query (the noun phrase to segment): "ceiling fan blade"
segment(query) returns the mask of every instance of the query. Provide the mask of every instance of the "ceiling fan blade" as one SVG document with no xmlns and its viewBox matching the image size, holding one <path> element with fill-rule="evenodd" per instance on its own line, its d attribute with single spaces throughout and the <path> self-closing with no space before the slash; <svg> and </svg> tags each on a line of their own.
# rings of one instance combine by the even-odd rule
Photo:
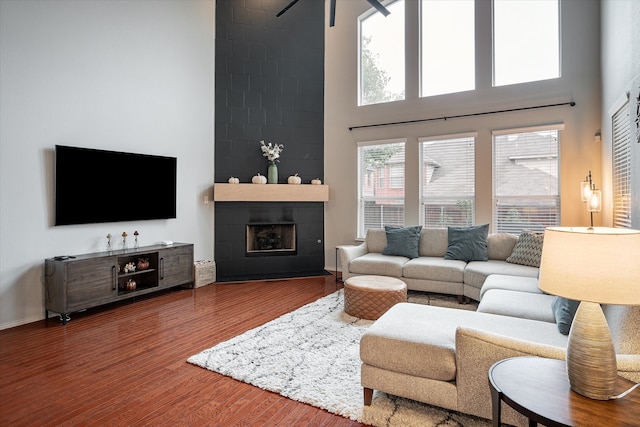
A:
<svg viewBox="0 0 640 427">
<path fill-rule="evenodd" d="M 331 0 L 330 5 L 330 27 L 333 27 L 335 24 L 335 20 L 336 4 L 336 0 Z"/>
<path fill-rule="evenodd" d="M 290 3 L 279 12 L 276 15 L 276 17 L 280 17 L 282 15 L 290 8 L 298 2 L 300 0 L 292 0 Z"/>
<path fill-rule="evenodd" d="M 385 16 L 387 16 L 390 14 L 389 10 L 384 7 L 379 1 L 380 0 L 367 0 L 372 6 Z"/>
</svg>

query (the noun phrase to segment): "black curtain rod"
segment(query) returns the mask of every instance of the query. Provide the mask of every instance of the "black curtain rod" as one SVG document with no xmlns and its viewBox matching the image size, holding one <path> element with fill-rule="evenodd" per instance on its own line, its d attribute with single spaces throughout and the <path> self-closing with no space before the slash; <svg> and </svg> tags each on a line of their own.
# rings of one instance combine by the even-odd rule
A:
<svg viewBox="0 0 640 427">
<path fill-rule="evenodd" d="M 415 123 L 422 122 L 442 120 L 444 121 L 452 119 L 486 115 L 503 113 L 520 111 L 544 108 L 563 106 L 576 106 L 575 102 L 571 102 L 543 105 L 509 109 L 486 112 L 465 114 L 459 115 L 438 117 L 432 118 L 412 120 L 365 125 L 348 127 L 350 131 L 355 129 L 376 127 Z"/>
</svg>

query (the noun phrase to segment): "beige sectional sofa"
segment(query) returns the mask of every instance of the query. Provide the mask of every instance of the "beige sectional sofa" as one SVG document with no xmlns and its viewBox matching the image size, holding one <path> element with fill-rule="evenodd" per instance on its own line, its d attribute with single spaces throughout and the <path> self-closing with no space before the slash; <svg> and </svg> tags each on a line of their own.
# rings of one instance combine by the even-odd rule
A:
<svg viewBox="0 0 640 427">
<path fill-rule="evenodd" d="M 397 304 L 375 322 L 364 335 L 360 343 L 361 369 L 361 383 L 364 388 L 365 402 L 377 390 L 453 410 L 489 419 L 491 418 L 491 401 L 487 373 L 492 364 L 506 358 L 526 355 L 562 359 L 566 356 L 567 336 L 560 333 L 556 324 L 552 303 L 556 297 L 542 293 L 537 286 L 537 279 L 505 275 L 490 275 L 478 293 L 480 301 L 477 312 L 406 303 Z M 618 370 L 621 375 L 633 381 L 640 382 L 640 306 L 604 306 L 604 311 L 610 326 L 618 357 Z M 528 425 L 526 419 L 503 403 L 503 422 L 515 425 Z"/>
<path fill-rule="evenodd" d="M 382 255 L 387 243 L 385 229 L 368 229 L 365 241 L 358 245 L 350 245 L 338 246 L 343 280 L 355 275 L 380 275 L 400 278 L 406 283 L 409 290 L 424 291 L 463 296 L 479 301 L 481 289 L 486 277 L 492 274 L 510 275 L 534 278 L 538 275 L 538 268 L 532 266 L 510 263 L 505 260 L 510 256 L 519 237 L 516 235 L 504 233 L 489 234 L 487 240 L 488 261 L 464 261 L 444 258 L 448 250 L 448 228 L 434 229 L 421 228 L 420 233 L 417 258 L 412 259 L 402 256 Z"/>
</svg>

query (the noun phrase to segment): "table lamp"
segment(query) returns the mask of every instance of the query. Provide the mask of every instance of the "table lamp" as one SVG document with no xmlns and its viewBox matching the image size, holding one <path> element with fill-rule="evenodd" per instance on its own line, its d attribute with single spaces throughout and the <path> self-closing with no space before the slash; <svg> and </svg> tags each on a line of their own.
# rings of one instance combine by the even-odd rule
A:
<svg viewBox="0 0 640 427">
<path fill-rule="evenodd" d="M 581 200 L 587 204 L 587 209 L 590 214 L 591 227 L 593 227 L 593 212 L 600 212 L 602 208 L 602 194 L 601 190 L 598 190 L 592 180 L 591 170 L 589 172 L 584 181 L 581 182 Z"/>
<path fill-rule="evenodd" d="M 631 305 L 640 305 L 640 231 L 626 228 L 588 227 L 552 227 L 545 230 L 539 277 L 539 288 L 544 292 L 566 298 L 581 301 L 570 329 L 567 351 L 567 372 L 571 389 L 584 396 L 599 400 L 607 400 L 613 396 L 617 373 L 616 355 L 610 330 L 600 304 Z"/>
</svg>

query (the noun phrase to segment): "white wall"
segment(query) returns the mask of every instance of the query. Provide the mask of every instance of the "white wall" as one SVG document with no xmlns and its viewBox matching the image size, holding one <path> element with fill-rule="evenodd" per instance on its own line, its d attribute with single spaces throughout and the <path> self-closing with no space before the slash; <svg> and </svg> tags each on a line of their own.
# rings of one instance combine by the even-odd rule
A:
<svg viewBox="0 0 640 427">
<path fill-rule="evenodd" d="M 213 205 L 202 203 L 213 181 L 213 138 L 214 0 L 191 1 L 173 0 L 82 1 L 70 0 L 0 0 L 0 329 L 44 318 L 43 263 L 45 258 L 63 254 L 76 254 L 103 250 L 108 232 L 118 237 L 123 231 L 139 230 L 141 246 L 169 240 L 195 243 L 195 259 L 213 259 Z M 177 219 L 53 227 L 53 148 L 60 144 L 178 157 L 178 202 Z M 135 199 L 135 187 L 114 202 L 128 210 Z M 101 195 L 79 193 L 78 206 Z M 153 176 L 136 178 L 142 187 L 153 184 Z M 104 174 L 134 173 L 113 168 Z"/>
<path fill-rule="evenodd" d="M 602 0 L 602 75 L 603 79 L 602 90 L 602 148 L 603 170 L 606 180 L 604 188 L 612 188 L 611 175 L 611 118 L 610 111 L 619 100 L 629 98 L 628 107 L 631 113 L 631 121 L 633 125 L 636 112 L 636 98 L 640 97 L 640 2 L 636 0 Z M 640 146 L 632 142 L 631 147 L 633 160 L 632 171 L 632 227 L 640 229 Z M 603 193 L 605 204 L 605 218 L 608 224 L 612 224 L 612 202 L 611 191 Z M 635 138 L 632 132 L 631 138 Z"/>
<path fill-rule="evenodd" d="M 357 220 L 357 181 L 356 142 L 407 137 L 407 159 L 418 159 L 417 137 L 454 134 L 476 130 L 476 223 L 490 223 L 492 217 L 491 130 L 564 122 L 565 130 L 561 132 L 560 170 L 562 225 L 589 225 L 589 216 L 579 196 L 579 183 L 591 168 L 597 183 L 601 180 L 600 162 L 600 145 L 594 142 L 594 135 L 600 128 L 599 0 L 563 0 L 561 13 L 562 37 L 562 77 L 558 79 L 495 88 L 491 88 L 491 1 L 478 0 L 475 7 L 478 18 L 476 49 L 476 91 L 419 99 L 417 95 L 418 77 L 413 69 L 407 73 L 407 100 L 357 108 L 357 17 L 370 7 L 366 1 L 337 2 L 336 26 L 326 30 L 325 95 L 325 182 L 330 185 L 330 200 L 326 206 L 326 268 L 334 268 L 334 245 L 355 243 Z M 350 126 L 438 117 L 557 103 L 575 101 L 576 107 L 562 107 L 461 119 L 349 131 Z M 405 224 L 418 224 L 418 162 L 407 161 Z M 416 63 L 418 28 L 410 28 L 411 34 L 407 39 L 407 58 Z M 407 13 L 418 14 L 417 1 L 407 0 Z M 596 215 L 594 220 L 598 225 L 602 217 Z"/>
</svg>

